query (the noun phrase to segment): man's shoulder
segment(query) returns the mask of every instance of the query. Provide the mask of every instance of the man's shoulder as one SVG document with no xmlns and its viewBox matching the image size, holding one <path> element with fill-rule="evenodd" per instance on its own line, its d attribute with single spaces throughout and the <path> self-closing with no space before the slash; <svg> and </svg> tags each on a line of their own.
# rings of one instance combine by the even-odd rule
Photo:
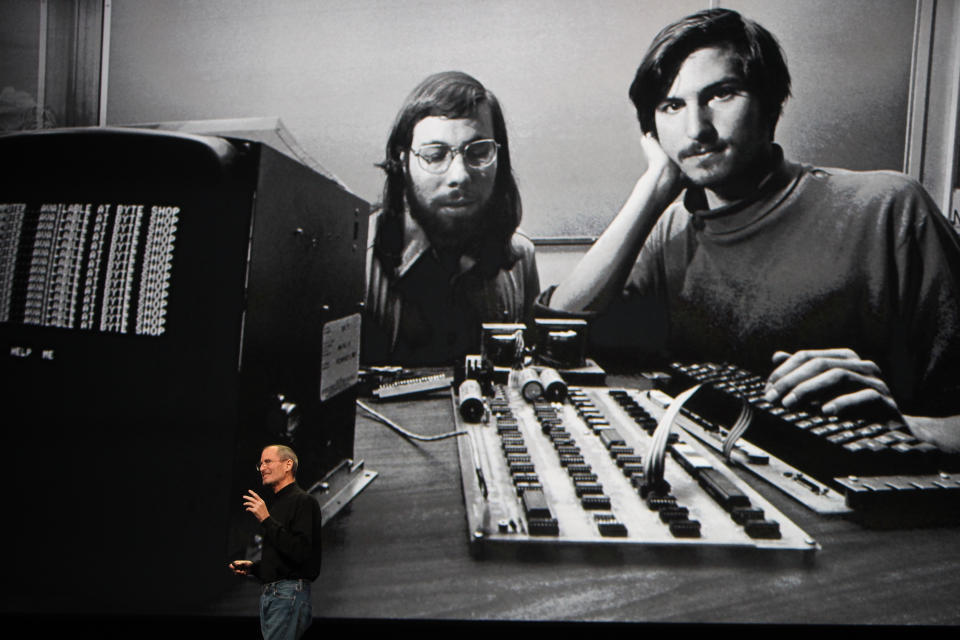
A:
<svg viewBox="0 0 960 640">
<path fill-rule="evenodd" d="M 514 250 L 524 256 L 533 254 L 535 250 L 534 244 L 531 238 L 521 230 L 517 229 L 513 234 L 511 238 L 511 245 Z"/>
<path fill-rule="evenodd" d="M 308 504 L 311 508 L 315 506 L 319 510 L 319 504 L 316 498 L 305 490 L 297 483 L 295 481 L 289 494 L 291 501 L 301 504 Z"/>
<path fill-rule="evenodd" d="M 925 189 L 918 180 L 902 172 L 893 170 L 856 170 L 834 167 L 810 167 L 808 173 L 810 179 L 828 184 L 833 190 L 850 193 L 864 199 L 885 199 L 925 195 Z"/>
<path fill-rule="evenodd" d="M 693 220 L 693 216 L 684 204 L 684 196 L 682 192 L 673 202 L 669 204 L 657 220 L 650 234 L 651 239 L 655 245 L 665 244 L 669 239 L 685 233 Z"/>
<path fill-rule="evenodd" d="M 311 497 L 300 485 L 298 481 L 294 481 L 291 485 L 290 494 L 295 497 L 299 500 Z"/>
<path fill-rule="evenodd" d="M 376 208 L 370 212 L 368 219 L 367 248 L 368 252 L 372 252 L 374 248 L 380 217 L 382 216 L 382 209 Z"/>
</svg>

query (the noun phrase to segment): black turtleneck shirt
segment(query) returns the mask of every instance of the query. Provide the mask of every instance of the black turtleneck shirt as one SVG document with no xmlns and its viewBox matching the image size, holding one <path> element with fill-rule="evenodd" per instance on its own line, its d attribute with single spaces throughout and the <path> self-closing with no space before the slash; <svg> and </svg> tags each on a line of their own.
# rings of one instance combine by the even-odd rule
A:
<svg viewBox="0 0 960 640">
<path fill-rule="evenodd" d="M 318 502 L 293 482 L 277 492 L 268 503 L 269 516 L 261 524 L 263 547 L 261 560 L 254 565 L 252 573 L 265 583 L 286 579 L 300 579 L 315 580 L 319 574 L 321 563 L 321 511 Z"/>
</svg>

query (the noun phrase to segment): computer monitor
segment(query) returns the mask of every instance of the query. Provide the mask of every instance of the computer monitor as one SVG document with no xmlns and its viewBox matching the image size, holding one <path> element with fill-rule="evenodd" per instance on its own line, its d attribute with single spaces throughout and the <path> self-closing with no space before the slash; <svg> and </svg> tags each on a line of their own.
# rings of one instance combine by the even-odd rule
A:
<svg viewBox="0 0 960 640">
<path fill-rule="evenodd" d="M 12 134 L 0 137 L 0 375 L 4 391 L 0 416 L 8 479 L 3 532 L 5 610 L 153 611 L 194 606 L 217 596 L 232 580 L 225 563 L 243 547 L 255 522 L 242 508 L 242 493 L 261 486 L 255 467 L 263 445 L 290 444 L 301 458 L 298 481 L 305 489 L 352 455 L 368 204 L 338 183 L 262 143 L 240 139 L 136 129 L 86 128 Z"/>
</svg>

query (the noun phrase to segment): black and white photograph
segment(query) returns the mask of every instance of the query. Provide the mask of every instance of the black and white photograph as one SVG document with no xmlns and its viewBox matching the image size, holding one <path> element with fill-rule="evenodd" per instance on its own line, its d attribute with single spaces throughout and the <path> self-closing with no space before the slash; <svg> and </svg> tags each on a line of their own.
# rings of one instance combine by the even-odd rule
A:
<svg viewBox="0 0 960 640">
<path fill-rule="evenodd" d="M 138 637 L 148 634 L 277 639 L 316 638 L 359 630 L 455 632 L 726 629 L 947 629 L 960 625 L 960 0 L 0 0 L 0 422 L 7 462 L 0 625 L 19 635 Z"/>
</svg>

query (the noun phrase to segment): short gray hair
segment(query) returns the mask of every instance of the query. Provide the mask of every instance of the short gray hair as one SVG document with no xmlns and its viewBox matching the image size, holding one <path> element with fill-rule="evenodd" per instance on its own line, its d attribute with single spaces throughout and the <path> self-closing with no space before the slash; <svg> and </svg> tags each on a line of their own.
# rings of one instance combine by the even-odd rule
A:
<svg viewBox="0 0 960 640">
<path fill-rule="evenodd" d="M 299 464 L 298 455 L 288 446 L 280 444 L 275 444 L 273 445 L 267 445 L 264 449 L 272 447 L 276 447 L 278 451 L 278 458 L 280 461 L 287 460 L 292 460 L 293 464 L 291 472 L 294 477 L 296 477 Z"/>
</svg>

